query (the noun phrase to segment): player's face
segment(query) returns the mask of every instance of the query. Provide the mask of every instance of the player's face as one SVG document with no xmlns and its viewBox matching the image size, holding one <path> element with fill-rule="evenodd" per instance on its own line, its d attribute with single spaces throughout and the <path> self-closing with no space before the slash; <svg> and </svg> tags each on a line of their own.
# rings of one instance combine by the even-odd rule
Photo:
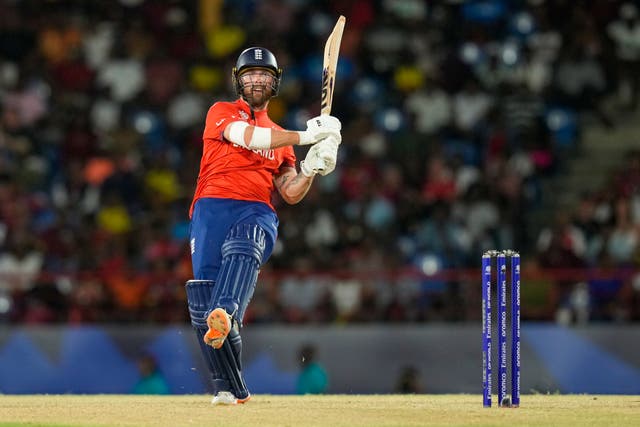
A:
<svg viewBox="0 0 640 427">
<path fill-rule="evenodd" d="M 243 89 L 243 93 L 245 98 L 252 107 L 256 108 L 264 107 L 266 103 L 272 95 L 272 90 L 275 80 L 275 76 L 271 71 L 261 68 L 254 68 L 252 69 L 248 69 L 240 74 L 239 79 Z"/>
</svg>

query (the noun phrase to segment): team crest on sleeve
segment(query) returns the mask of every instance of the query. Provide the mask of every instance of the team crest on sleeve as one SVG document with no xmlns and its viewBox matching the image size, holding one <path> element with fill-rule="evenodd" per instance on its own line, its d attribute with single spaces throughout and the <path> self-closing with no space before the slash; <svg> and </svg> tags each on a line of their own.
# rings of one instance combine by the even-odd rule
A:
<svg viewBox="0 0 640 427">
<path fill-rule="evenodd" d="M 248 120 L 249 116 L 248 115 L 245 111 L 239 110 L 239 115 L 243 118 L 241 119 Z"/>
</svg>

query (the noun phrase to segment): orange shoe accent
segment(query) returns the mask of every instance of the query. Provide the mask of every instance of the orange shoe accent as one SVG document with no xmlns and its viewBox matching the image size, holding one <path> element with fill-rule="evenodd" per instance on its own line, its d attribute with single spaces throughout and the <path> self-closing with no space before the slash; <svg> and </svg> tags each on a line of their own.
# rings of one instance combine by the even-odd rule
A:
<svg viewBox="0 0 640 427">
<path fill-rule="evenodd" d="M 231 329 L 231 318 L 223 308 L 215 308 L 209 315 L 207 319 L 207 324 L 209 329 L 205 334 L 203 338 L 205 344 L 209 345 L 216 349 L 221 348 Z"/>
<path fill-rule="evenodd" d="M 232 405 L 243 404 L 247 402 L 250 398 L 250 393 L 246 398 L 242 399 L 237 399 L 232 392 L 228 391 L 219 391 L 212 399 L 212 405 Z"/>
</svg>

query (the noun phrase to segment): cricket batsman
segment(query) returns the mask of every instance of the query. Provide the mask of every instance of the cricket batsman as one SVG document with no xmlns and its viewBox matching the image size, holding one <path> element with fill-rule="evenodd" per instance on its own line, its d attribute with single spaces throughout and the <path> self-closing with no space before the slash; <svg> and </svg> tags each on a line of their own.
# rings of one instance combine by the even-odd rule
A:
<svg viewBox="0 0 640 427">
<path fill-rule="evenodd" d="M 260 267 L 268 260 L 277 237 L 278 218 L 271 201 L 272 192 L 276 189 L 286 203 L 296 204 L 304 198 L 317 174 L 326 175 L 334 170 L 341 137 L 341 123 L 335 116 L 323 115 L 310 119 L 304 131 L 284 130 L 268 117 L 269 100 L 278 94 L 282 73 L 272 52 L 262 47 L 251 47 L 241 52 L 232 71 L 232 82 L 239 98 L 233 102 L 216 102 L 208 109 L 203 136 L 203 151 L 195 193 L 190 210 L 190 247 L 194 279 L 185 283 L 191 322 L 196 332 L 202 353 L 212 376 L 214 393 L 212 404 L 232 405 L 249 401 L 250 395 L 242 375 L 241 355 L 242 343 L 240 332 L 245 311 L 254 292 Z M 297 172 L 294 145 L 311 145 Z"/>
</svg>

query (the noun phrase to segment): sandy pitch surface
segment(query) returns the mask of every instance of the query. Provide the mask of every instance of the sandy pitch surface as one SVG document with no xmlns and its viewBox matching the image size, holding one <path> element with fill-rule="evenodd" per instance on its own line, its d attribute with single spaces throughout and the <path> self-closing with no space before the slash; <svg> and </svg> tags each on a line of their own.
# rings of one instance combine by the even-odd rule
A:
<svg viewBox="0 0 640 427">
<path fill-rule="evenodd" d="M 232 427 L 253 426 L 259 427 L 278 426 L 312 427 L 317 426 L 344 427 L 371 426 L 535 426 L 640 426 L 640 396 L 584 395 L 522 395 L 521 408 L 482 408 L 481 395 L 345 395 L 297 396 L 255 395 L 246 405 L 230 406 L 210 406 L 210 396 L 202 395 L 143 396 L 125 395 L 0 395 L 0 426 L 29 425 L 60 426 L 224 426 Z"/>
</svg>

